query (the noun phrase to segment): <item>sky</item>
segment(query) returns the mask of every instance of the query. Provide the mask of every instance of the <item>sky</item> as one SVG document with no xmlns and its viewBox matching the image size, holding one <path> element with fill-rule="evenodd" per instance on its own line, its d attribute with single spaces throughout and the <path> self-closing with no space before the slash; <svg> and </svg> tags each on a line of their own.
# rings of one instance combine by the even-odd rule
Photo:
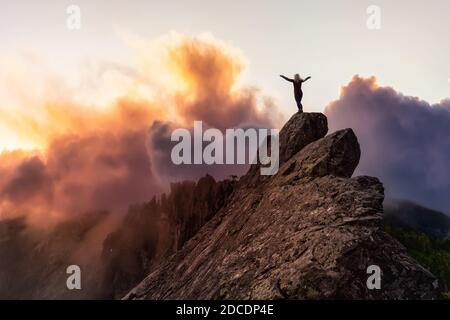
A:
<svg viewBox="0 0 450 320">
<path fill-rule="evenodd" d="M 404 94 L 417 96 L 433 104 L 450 95 L 450 29 L 448 19 L 450 4 L 447 0 L 379 1 L 256 1 L 252 0 L 242 1 L 139 1 L 55 1 L 45 0 L 37 2 L 17 0 L 3 3 L 0 13 L 0 52 L 14 56 L 19 51 L 31 52 L 44 57 L 67 79 L 78 79 L 79 66 L 87 60 L 106 61 L 128 65 L 132 62 L 132 54 L 123 39 L 123 34 L 132 34 L 148 39 L 154 39 L 173 31 L 190 35 L 196 35 L 207 32 L 228 44 L 241 50 L 248 64 L 243 81 L 259 88 L 272 97 L 285 114 L 289 114 L 294 106 L 290 86 L 277 76 L 282 73 L 291 76 L 297 72 L 304 76 L 311 75 L 312 79 L 306 86 L 304 100 L 305 109 L 311 111 L 322 111 L 327 103 L 338 96 L 340 86 L 345 84 L 356 74 L 367 76 L 375 75 L 380 83 L 392 86 Z M 73 32 L 66 28 L 67 8 L 71 3 L 81 8 L 81 29 Z M 366 23 L 368 18 L 367 7 L 374 4 L 381 8 L 381 30 L 368 30 Z"/>
<path fill-rule="evenodd" d="M 117 207 L 140 201 L 161 190 L 173 177 L 195 179 L 209 172 L 220 179 L 233 172 L 203 168 L 175 171 L 166 164 L 168 134 L 176 127 L 192 127 L 194 120 L 203 120 L 208 127 L 279 127 L 296 109 L 291 85 L 280 78 L 280 73 L 291 77 L 295 73 L 312 77 L 304 86 L 304 111 L 327 111 L 331 130 L 349 126 L 360 132 L 363 152 L 377 156 L 363 158 L 358 173 L 380 176 L 386 181 L 394 196 L 417 199 L 432 206 L 437 188 L 442 195 L 450 189 L 449 183 L 433 177 L 447 177 L 449 117 L 446 112 L 450 95 L 450 4 L 449 0 L 409 1 L 252 1 L 49 1 L 18 1 L 2 3 L 0 14 L 0 151 L 7 150 L 0 154 L 0 206 L 9 210 L 28 197 L 30 207 L 71 211 L 83 198 L 83 210 L 91 210 L 110 201 L 111 195 L 116 193 Z M 393 153 L 387 166 L 376 164 L 388 143 L 390 150 L 416 155 L 430 152 L 431 157 L 398 157 Z M 81 30 L 70 30 L 67 26 L 69 4 L 81 8 Z M 380 29 L 369 30 L 367 8 L 375 4 L 380 10 Z M 372 122 L 364 122 L 364 117 L 383 118 L 388 127 Z M 440 196 L 439 208 L 449 212 L 450 203 Z M 411 126 L 424 116 L 429 122 L 419 127 Z M 100 174 L 102 178 L 92 184 L 91 178 Z M 435 136 L 440 138 L 439 143 L 428 144 Z M 419 137 L 425 137 L 425 143 L 415 143 Z M 33 194 L 39 187 L 46 192 Z M 405 111 L 408 116 L 398 120 Z"/>
</svg>

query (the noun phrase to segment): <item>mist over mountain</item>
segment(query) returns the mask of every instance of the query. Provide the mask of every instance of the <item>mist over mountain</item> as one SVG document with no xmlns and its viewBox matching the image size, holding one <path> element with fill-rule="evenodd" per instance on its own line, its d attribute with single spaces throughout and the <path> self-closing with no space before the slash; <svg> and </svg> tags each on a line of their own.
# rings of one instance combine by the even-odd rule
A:
<svg viewBox="0 0 450 320">
<path fill-rule="evenodd" d="M 280 169 L 275 176 L 260 176 L 258 165 L 252 165 L 246 174 L 237 181 L 233 179 L 218 182 L 208 175 L 196 182 L 186 181 L 172 184 L 170 193 L 131 206 L 121 220 L 109 219 L 117 217 L 102 211 L 60 223 L 45 231 L 37 232 L 27 226 L 25 217 L 1 221 L 0 254 L 3 258 L 0 278 L 4 287 L 1 298 L 80 298 L 103 299 L 127 297 L 164 299 L 171 298 L 306 298 L 310 299 L 331 298 L 359 299 L 366 298 L 434 298 L 437 294 L 437 281 L 431 274 L 409 257 L 404 248 L 382 230 L 384 189 L 378 179 L 365 176 L 350 178 L 361 157 L 358 141 L 351 128 L 327 135 L 327 120 L 324 115 L 314 114 L 295 114 L 280 132 Z M 83 290 L 68 291 L 65 286 L 65 268 L 71 264 L 79 264 L 83 271 Z M 373 264 L 379 265 L 382 270 L 388 270 L 383 276 L 384 290 L 377 292 L 369 291 L 366 286 L 366 268 Z"/>
<path fill-rule="evenodd" d="M 15 218 L 0 221 L 0 281 L 2 285 L 0 292 L 0 299 L 105 299 L 120 298 L 145 277 L 153 263 L 163 260 L 182 247 L 224 204 L 233 190 L 236 181 L 230 180 L 216 181 L 210 176 L 205 176 L 197 182 L 186 181 L 172 184 L 170 192 L 144 203 L 131 205 L 123 218 L 118 221 L 116 216 L 103 212 L 89 213 L 57 224 L 48 229 L 38 230 L 31 228 L 26 221 L 26 217 Z M 66 287 L 66 267 L 73 264 L 80 265 L 82 272 L 82 290 L 69 291 Z"/>
<path fill-rule="evenodd" d="M 174 250 L 195 233 L 202 221 L 209 218 L 226 196 L 227 182 L 216 185 L 215 179 L 225 180 L 231 175 L 241 175 L 249 166 L 228 166 L 226 171 L 204 165 L 175 169 L 170 160 L 170 132 L 175 128 L 191 128 L 193 119 L 203 120 L 205 127 L 273 127 L 280 117 L 273 104 L 264 102 L 264 92 L 252 86 L 236 85 L 247 64 L 234 48 L 212 38 L 171 35 L 156 44 L 160 52 L 154 55 L 141 48 L 144 62 L 159 66 L 157 70 L 144 75 L 141 68 L 125 68 L 109 63 L 90 64 L 83 69 L 90 83 L 98 85 L 111 77 L 124 85 L 113 89 L 114 97 L 101 105 L 92 105 L 76 99 L 81 92 L 70 88 L 63 78 L 56 82 L 46 81 L 49 72 L 43 64 L 31 61 L 28 74 L 16 74 L 8 68 L 7 78 L 16 78 L 22 85 L 16 103 L 20 107 L 5 111 L 2 100 L 0 107 L 0 125 L 37 144 L 36 150 L 8 150 L 0 153 L 0 260 L 4 267 L 0 272 L 1 297 L 36 298 L 56 297 L 67 298 L 92 298 L 117 296 L 141 279 L 151 261 Z M 85 289 L 80 292 L 67 292 L 65 267 L 72 264 L 81 265 Z M 43 94 L 34 97 L 35 91 L 26 85 L 35 80 Z M 89 88 L 95 96 L 100 94 L 97 85 Z M 152 96 L 143 95 L 142 91 L 152 91 Z M 182 182 L 188 178 L 194 182 Z"/>
<path fill-rule="evenodd" d="M 450 236 L 450 217 L 443 213 L 438 211 L 423 207 L 418 204 L 411 201 L 392 199 L 385 199 L 384 206 L 384 216 L 385 222 L 396 227 L 407 230 L 411 230 L 423 233 L 438 239 L 445 239 Z"/>
</svg>

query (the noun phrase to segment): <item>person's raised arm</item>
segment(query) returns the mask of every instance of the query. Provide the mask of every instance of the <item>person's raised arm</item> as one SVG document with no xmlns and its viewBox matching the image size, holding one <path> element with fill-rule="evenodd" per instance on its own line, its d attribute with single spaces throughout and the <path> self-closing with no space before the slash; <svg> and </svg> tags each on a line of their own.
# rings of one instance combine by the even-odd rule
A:
<svg viewBox="0 0 450 320">
<path fill-rule="evenodd" d="M 305 82 L 311 78 L 311 76 L 309 76 L 302 81 L 303 82 Z"/>
<path fill-rule="evenodd" d="M 280 75 L 281 78 L 285 79 L 285 80 L 290 82 L 294 82 L 294 80 L 284 76 L 285 75 Z"/>
</svg>

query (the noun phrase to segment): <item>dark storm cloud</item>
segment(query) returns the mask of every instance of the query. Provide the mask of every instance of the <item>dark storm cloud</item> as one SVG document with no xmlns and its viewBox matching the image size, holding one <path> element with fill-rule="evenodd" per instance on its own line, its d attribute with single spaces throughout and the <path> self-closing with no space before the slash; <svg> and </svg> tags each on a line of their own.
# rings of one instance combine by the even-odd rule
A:
<svg viewBox="0 0 450 320">
<path fill-rule="evenodd" d="M 219 180 L 228 178 L 232 175 L 243 175 L 248 169 L 250 165 L 242 165 L 220 164 L 215 165 L 197 164 L 184 164 L 176 165 L 172 162 L 171 155 L 172 148 L 179 142 L 171 142 L 171 133 L 179 127 L 172 123 L 156 121 L 151 127 L 149 131 L 149 146 L 151 153 L 153 166 L 159 177 L 165 181 L 166 185 L 169 181 L 196 180 L 208 174 Z M 192 128 L 186 128 L 190 133 L 193 140 L 194 134 Z M 191 144 L 191 155 L 193 155 L 193 141 Z M 207 142 L 202 145 L 205 146 Z M 207 128 L 203 128 L 205 131 Z"/>
<path fill-rule="evenodd" d="M 365 174 L 379 177 L 386 187 L 388 196 L 409 199 L 450 213 L 450 99 L 443 100 L 439 104 L 431 105 L 426 102 L 414 97 L 405 96 L 388 87 L 377 87 L 375 77 L 366 79 L 355 76 L 349 84 L 343 88 L 340 98 L 328 105 L 325 111 L 328 117 L 331 131 L 349 127 L 354 128 L 362 148 L 362 158 L 355 174 Z"/>
</svg>

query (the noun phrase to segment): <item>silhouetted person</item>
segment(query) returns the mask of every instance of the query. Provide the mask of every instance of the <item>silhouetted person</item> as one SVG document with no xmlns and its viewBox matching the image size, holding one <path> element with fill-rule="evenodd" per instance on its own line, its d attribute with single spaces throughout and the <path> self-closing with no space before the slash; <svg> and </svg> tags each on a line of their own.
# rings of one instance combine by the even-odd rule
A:
<svg viewBox="0 0 450 320">
<path fill-rule="evenodd" d="M 295 74 L 293 79 L 283 76 L 285 75 L 281 75 L 279 76 L 286 80 L 293 83 L 294 89 L 294 94 L 298 109 L 299 112 L 303 112 L 303 107 L 301 102 L 303 95 L 302 88 L 302 83 L 305 82 L 311 78 L 309 75 L 307 78 L 303 79 L 300 78 L 299 74 Z"/>
</svg>

